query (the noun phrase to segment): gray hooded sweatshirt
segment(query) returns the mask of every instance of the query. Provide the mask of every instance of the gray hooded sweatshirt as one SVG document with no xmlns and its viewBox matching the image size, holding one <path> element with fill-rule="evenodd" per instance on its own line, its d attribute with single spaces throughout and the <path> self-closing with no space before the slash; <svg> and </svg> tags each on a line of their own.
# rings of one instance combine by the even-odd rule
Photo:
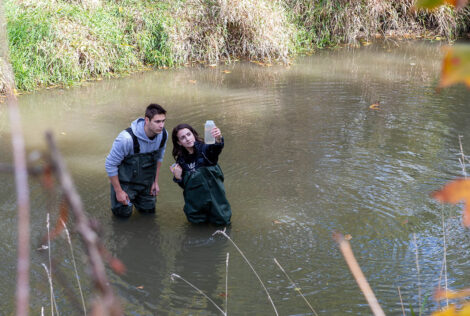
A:
<svg viewBox="0 0 470 316">
<path fill-rule="evenodd" d="M 123 130 L 116 138 L 113 144 L 110 152 L 105 161 L 105 168 L 109 177 L 118 175 L 118 167 L 126 156 L 134 154 L 133 143 L 132 137 L 127 131 Z M 140 153 L 146 153 L 151 152 L 159 149 L 163 134 L 164 133 L 157 134 L 154 139 L 149 139 L 145 133 L 144 128 L 145 122 L 145 118 L 139 118 L 131 123 L 131 127 L 138 140 L 140 147 Z M 157 161 L 160 163 L 163 159 L 166 147 L 166 141 L 164 145 L 159 151 L 157 155 Z"/>
</svg>

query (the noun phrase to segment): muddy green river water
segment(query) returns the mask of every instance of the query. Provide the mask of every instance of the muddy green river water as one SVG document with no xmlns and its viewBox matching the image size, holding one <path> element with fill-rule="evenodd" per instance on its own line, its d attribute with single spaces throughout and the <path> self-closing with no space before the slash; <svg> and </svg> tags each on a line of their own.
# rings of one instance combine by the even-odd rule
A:
<svg viewBox="0 0 470 316">
<path fill-rule="evenodd" d="M 168 110 L 166 127 L 170 130 L 178 123 L 190 123 L 202 134 L 204 122 L 212 118 L 225 136 L 225 147 L 218 162 L 224 172 L 227 195 L 233 210 L 232 225 L 226 232 L 246 256 L 264 283 L 280 315 L 314 315 L 295 288 L 299 287 L 318 315 L 370 315 L 371 311 L 332 236 L 335 231 L 349 236 L 352 249 L 379 302 L 387 315 L 401 315 L 402 311 L 429 314 L 440 306 L 431 296 L 440 284 L 456 290 L 470 286 L 470 234 L 461 225 L 461 207 L 436 203 L 429 194 L 464 174 L 458 160 L 460 134 L 464 151 L 470 153 L 470 91 L 460 85 L 436 93 L 442 53 L 438 44 L 401 43 L 377 44 L 353 50 L 320 51 L 312 56 L 299 57 L 289 66 L 263 67 L 253 63 L 239 62 L 227 65 L 146 72 L 120 79 L 92 82 L 81 87 L 47 90 L 18 97 L 28 153 L 45 150 L 44 132 L 52 129 L 89 215 L 100 223 L 102 238 L 107 249 L 125 264 L 127 272 L 121 276 L 108 268 L 109 279 L 126 315 L 221 315 L 220 310 L 181 279 L 171 280 L 170 275 L 176 273 L 200 289 L 230 315 L 275 315 L 274 310 L 257 278 L 233 244 L 221 235 L 212 236 L 218 227 L 190 225 L 184 216 L 182 191 L 172 180 L 170 173 L 172 143 L 168 144 L 160 177 L 160 192 L 155 215 L 134 214 L 128 221 L 117 221 L 110 212 L 109 182 L 104 169 L 104 161 L 117 134 L 143 113 L 149 103 L 159 103 Z M 59 196 L 49 197 L 36 178 L 31 180 L 31 314 L 39 315 L 43 306 L 47 316 L 51 309 L 49 284 L 42 263 L 48 264 L 48 252 L 38 250 L 47 231 L 46 216 L 57 219 Z M 2 173 L 0 191 L 0 252 L 1 262 L 0 315 L 13 315 L 15 310 L 17 226 L 14 176 Z M 69 247 L 63 235 L 51 241 L 54 293 L 60 315 L 83 315 Z M 87 304 L 91 304 L 94 293 L 81 240 L 72 228 L 72 238 L 78 272 Z M 10 129 L 4 105 L 0 110 L 0 162 L 11 163 Z M 274 262 L 275 257 L 296 285 L 292 284 Z M 226 296 L 226 254 L 229 258 Z M 447 266 L 442 270 L 445 244 Z M 380 100 L 378 108 L 369 107 Z"/>
</svg>

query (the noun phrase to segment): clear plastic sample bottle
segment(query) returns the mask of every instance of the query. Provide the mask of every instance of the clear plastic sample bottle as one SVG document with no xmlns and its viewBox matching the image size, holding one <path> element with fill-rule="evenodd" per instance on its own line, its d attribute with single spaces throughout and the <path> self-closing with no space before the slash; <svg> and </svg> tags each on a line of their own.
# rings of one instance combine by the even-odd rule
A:
<svg viewBox="0 0 470 316">
<path fill-rule="evenodd" d="M 205 124 L 204 131 L 204 140 L 206 144 L 214 144 L 215 142 L 215 138 L 212 136 L 211 131 L 214 126 L 215 128 L 215 123 L 211 120 L 207 120 Z"/>
</svg>

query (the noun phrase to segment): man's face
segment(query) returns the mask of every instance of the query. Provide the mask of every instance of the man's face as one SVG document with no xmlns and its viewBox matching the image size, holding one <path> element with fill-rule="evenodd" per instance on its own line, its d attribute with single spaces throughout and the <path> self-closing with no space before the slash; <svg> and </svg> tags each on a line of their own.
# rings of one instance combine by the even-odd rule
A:
<svg viewBox="0 0 470 316">
<path fill-rule="evenodd" d="M 145 125 L 147 128 L 148 133 L 152 135 L 148 135 L 146 136 L 152 137 L 156 135 L 157 134 L 161 133 L 164 127 L 166 116 L 165 114 L 156 114 L 151 120 L 147 117 L 145 117 Z"/>
</svg>

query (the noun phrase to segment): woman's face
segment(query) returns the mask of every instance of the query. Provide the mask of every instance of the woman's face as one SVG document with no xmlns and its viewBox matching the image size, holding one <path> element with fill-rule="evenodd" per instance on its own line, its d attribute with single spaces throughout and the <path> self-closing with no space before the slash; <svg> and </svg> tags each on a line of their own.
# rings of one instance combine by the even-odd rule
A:
<svg viewBox="0 0 470 316">
<path fill-rule="evenodd" d="M 195 139 L 194 135 L 189 129 L 185 128 L 183 129 L 182 129 L 177 132 L 178 144 L 182 146 L 187 149 L 188 148 L 192 148 L 194 145 Z"/>
</svg>

